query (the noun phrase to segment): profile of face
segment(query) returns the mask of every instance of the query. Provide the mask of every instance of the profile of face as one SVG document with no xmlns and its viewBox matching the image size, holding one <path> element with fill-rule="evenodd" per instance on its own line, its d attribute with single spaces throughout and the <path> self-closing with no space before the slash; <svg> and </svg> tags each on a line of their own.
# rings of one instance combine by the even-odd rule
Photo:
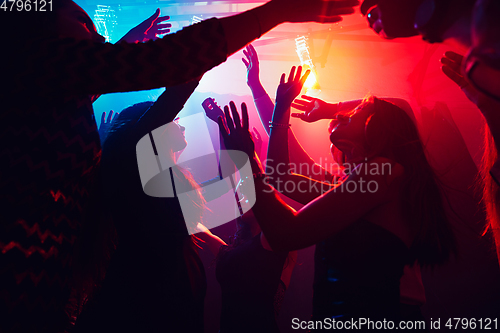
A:
<svg viewBox="0 0 500 333">
<path fill-rule="evenodd" d="M 179 124 L 178 118 L 175 120 L 167 124 L 164 133 L 166 135 L 165 139 L 169 144 L 170 149 L 175 153 L 181 151 L 187 147 L 187 142 L 185 136 L 185 127 Z"/>
<path fill-rule="evenodd" d="M 364 0 L 361 6 L 361 12 L 366 17 L 370 27 L 373 30 L 380 36 L 387 39 L 391 39 L 401 37 L 408 37 L 418 35 L 418 31 L 414 27 L 415 15 L 418 7 L 423 0 Z"/>
<path fill-rule="evenodd" d="M 64 2 L 64 5 L 58 9 L 57 16 L 57 27 L 58 37 L 63 38 L 74 38 L 80 40 L 92 40 L 99 43 L 105 43 L 105 38 L 98 33 L 92 21 L 86 12 L 78 5 L 74 2 L 69 0 Z"/>
<path fill-rule="evenodd" d="M 367 103 L 363 103 L 350 112 L 337 114 L 336 118 L 336 122 L 331 125 L 330 141 L 337 149 L 348 155 L 352 155 L 353 151 L 362 155 L 366 150 L 367 145 L 365 131 L 367 121 L 371 114 L 373 106 Z M 332 153 L 334 150 L 332 146 Z"/>
</svg>

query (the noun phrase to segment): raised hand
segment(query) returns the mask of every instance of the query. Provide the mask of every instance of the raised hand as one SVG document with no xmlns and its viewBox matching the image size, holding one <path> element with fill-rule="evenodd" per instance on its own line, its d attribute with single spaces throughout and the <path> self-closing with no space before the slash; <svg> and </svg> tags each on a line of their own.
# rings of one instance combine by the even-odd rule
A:
<svg viewBox="0 0 500 333">
<path fill-rule="evenodd" d="M 163 23 L 171 18 L 168 16 L 160 17 L 160 9 L 158 8 L 154 14 L 150 17 L 129 31 L 119 42 L 126 41 L 124 42 L 132 43 L 145 42 L 151 40 L 156 40 L 159 36 L 170 32 L 171 23 Z"/>
<path fill-rule="evenodd" d="M 118 113 L 111 110 L 109 113 L 106 122 L 106 112 L 102 113 L 100 126 L 98 132 L 102 142 L 104 138 L 105 138 L 108 132 L 111 127 L 112 122 L 117 118 Z"/>
<path fill-rule="evenodd" d="M 218 121 L 218 117 L 224 117 L 224 114 L 222 110 L 217 104 L 214 99 L 209 97 L 202 102 L 202 106 L 204 109 L 206 116 L 213 121 L 216 122 Z"/>
<path fill-rule="evenodd" d="M 246 153 L 251 159 L 254 155 L 255 151 L 255 147 L 249 128 L 249 121 L 247 108 L 245 103 L 241 103 L 241 111 L 242 115 L 241 120 L 233 100 L 230 103 L 230 109 L 227 105 L 224 107 L 225 121 L 225 125 L 223 118 L 219 117 L 217 121 L 225 146 L 227 150 L 238 150 Z M 231 108 L 231 115 L 229 111 Z"/>
<path fill-rule="evenodd" d="M 295 71 L 296 67 L 294 65 L 290 71 L 287 82 L 285 79 L 285 74 L 283 73 L 280 80 L 280 84 L 277 89 L 276 100 L 276 104 L 275 113 L 278 108 L 283 112 L 287 110 L 290 106 L 293 100 L 299 95 L 306 80 L 310 73 L 310 70 L 307 70 L 305 74 L 301 77 L 302 70 L 302 66 L 298 66 L 296 74 Z"/>
<path fill-rule="evenodd" d="M 310 0 L 306 1 L 302 0 L 271 0 L 277 5 L 284 16 L 287 22 L 309 22 L 332 23 L 341 21 L 343 15 L 353 14 L 355 12 L 354 7 L 360 4 L 358 0 L 331 0 L 327 1 L 323 0 Z"/>
<path fill-rule="evenodd" d="M 247 84 L 251 87 L 256 85 L 260 83 L 259 72 L 259 60 L 255 49 L 250 43 L 243 51 L 246 58 L 242 58 L 242 60 L 245 65 L 247 69 Z"/>
<path fill-rule="evenodd" d="M 331 109 L 331 105 L 327 103 L 320 99 L 304 95 L 301 96 L 302 99 L 296 99 L 292 104 L 293 107 L 299 110 L 304 111 L 303 113 L 292 113 L 291 116 L 302 120 L 308 122 L 314 122 L 323 119 L 332 119 L 334 115 Z"/>
</svg>

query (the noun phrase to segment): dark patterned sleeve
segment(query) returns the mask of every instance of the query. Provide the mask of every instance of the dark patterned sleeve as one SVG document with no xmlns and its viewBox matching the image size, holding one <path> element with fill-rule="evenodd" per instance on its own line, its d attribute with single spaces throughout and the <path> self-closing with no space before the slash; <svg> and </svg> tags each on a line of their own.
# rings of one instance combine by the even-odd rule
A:
<svg viewBox="0 0 500 333">
<path fill-rule="evenodd" d="M 23 50 L 13 72 L 15 90 L 19 92 L 30 90 L 44 95 L 73 94 L 98 94 L 142 90 L 171 86 L 189 81 L 225 61 L 227 57 L 227 46 L 222 27 L 218 19 L 211 19 L 188 27 L 174 34 L 167 35 L 161 39 L 144 43 L 132 44 L 126 43 L 112 44 L 108 43 L 102 44 L 88 40 L 78 41 L 71 39 L 38 41 L 30 44 Z"/>
</svg>

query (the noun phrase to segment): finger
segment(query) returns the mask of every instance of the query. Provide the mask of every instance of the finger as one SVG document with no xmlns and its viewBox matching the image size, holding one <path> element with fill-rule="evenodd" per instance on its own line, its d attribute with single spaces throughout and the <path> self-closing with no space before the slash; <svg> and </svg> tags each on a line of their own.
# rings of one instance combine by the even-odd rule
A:
<svg viewBox="0 0 500 333">
<path fill-rule="evenodd" d="M 106 116 L 106 112 L 103 112 L 101 116 L 101 127 L 105 122 Z"/>
<path fill-rule="evenodd" d="M 232 101 L 230 101 L 230 107 L 233 119 L 235 126 L 236 129 L 241 129 L 241 120 L 234 102 Z"/>
<path fill-rule="evenodd" d="M 303 100 L 296 98 L 298 99 L 294 99 L 294 103 L 299 104 L 303 106 L 308 106 L 312 104 L 312 102 L 311 101 Z"/>
<path fill-rule="evenodd" d="M 298 66 L 297 71 L 294 78 L 294 81 L 298 82 L 300 80 L 302 71 L 302 66 Z"/>
<path fill-rule="evenodd" d="M 243 52 L 248 62 L 248 63 L 252 62 L 252 60 L 250 54 L 245 50 L 243 50 Z"/>
<path fill-rule="evenodd" d="M 249 68 L 249 64 L 246 59 L 242 58 L 242 60 L 247 69 Z"/>
<path fill-rule="evenodd" d="M 110 123 L 112 119 L 114 111 L 112 109 L 109 113 L 108 117 L 107 122 Z"/>
<path fill-rule="evenodd" d="M 463 88 L 466 84 L 467 86 L 467 81 L 465 80 L 463 76 L 460 75 L 455 71 L 448 66 L 444 65 L 443 65 L 441 69 L 442 69 L 443 73 L 458 85 L 459 85 L 460 88 Z"/>
<path fill-rule="evenodd" d="M 219 130 L 224 141 L 226 141 L 228 137 L 228 133 L 223 120 L 222 116 L 219 116 L 217 119 L 218 127 L 219 125 Z"/>
<path fill-rule="evenodd" d="M 286 74 L 284 72 L 281 76 L 280 80 L 280 84 L 284 84 L 285 80 L 285 78 Z"/>
<path fill-rule="evenodd" d="M 316 98 L 306 95 L 302 95 L 301 98 L 311 101 L 316 99 Z"/>
<path fill-rule="evenodd" d="M 165 28 L 169 28 L 172 27 L 172 24 L 168 23 L 164 23 L 166 24 L 157 25 L 158 30 Z"/>
<path fill-rule="evenodd" d="M 444 57 L 440 59 L 440 61 L 442 64 L 447 66 L 454 70 L 455 72 L 460 73 L 461 69 L 461 64 L 454 61 L 446 57 Z"/>
<path fill-rule="evenodd" d="M 310 70 L 307 70 L 305 74 L 300 78 L 300 85 L 303 86 L 304 84 L 311 72 Z"/>
<path fill-rule="evenodd" d="M 463 56 L 455 52 L 451 51 L 447 51 L 446 53 L 445 51 L 445 57 L 446 57 L 457 63 L 461 64 L 462 60 L 463 60 Z"/>
<path fill-rule="evenodd" d="M 234 125 L 233 120 L 230 115 L 229 111 L 229 107 L 227 106 L 228 105 L 224 106 L 224 111 L 226 123 L 226 125 L 228 129 L 228 133 L 231 134 L 234 130 Z"/>
<path fill-rule="evenodd" d="M 251 57 L 251 48 L 250 50 L 249 46 L 246 46 L 243 50 L 243 52 L 247 58 Z"/>
<path fill-rule="evenodd" d="M 305 115 L 304 113 L 291 113 L 291 117 L 298 118 L 302 120 L 304 119 Z"/>
<path fill-rule="evenodd" d="M 168 34 L 170 31 L 170 29 L 166 29 L 166 31 L 156 34 L 155 33 L 155 37 L 161 38 Z"/>
<path fill-rule="evenodd" d="M 114 121 L 118 116 L 120 114 L 117 112 L 115 112 L 112 120 Z"/>
<path fill-rule="evenodd" d="M 249 119 L 248 112 L 247 108 L 246 103 L 242 103 L 241 105 L 242 119 L 243 120 L 242 127 L 245 131 L 248 131 L 249 129 Z"/>
<path fill-rule="evenodd" d="M 310 108 L 306 105 L 299 104 L 294 102 L 294 103 L 291 104 L 291 106 L 299 110 L 307 112 Z"/>
<path fill-rule="evenodd" d="M 170 19 L 170 16 L 162 16 L 164 17 L 159 17 L 156 21 L 157 24 L 159 24 L 166 21 Z"/>
<path fill-rule="evenodd" d="M 288 82 L 292 82 L 290 81 L 293 80 L 296 67 L 294 66 L 292 66 L 292 67 L 289 74 L 288 79 L 287 83 Z"/>
<path fill-rule="evenodd" d="M 151 24 L 159 17 L 160 13 L 160 8 L 157 8 L 157 9 L 153 15 L 146 20 L 149 24 Z"/>
<path fill-rule="evenodd" d="M 255 49 L 252 44 L 250 44 L 247 46 L 250 52 L 250 55 L 253 57 L 257 57 L 257 54 Z"/>
</svg>

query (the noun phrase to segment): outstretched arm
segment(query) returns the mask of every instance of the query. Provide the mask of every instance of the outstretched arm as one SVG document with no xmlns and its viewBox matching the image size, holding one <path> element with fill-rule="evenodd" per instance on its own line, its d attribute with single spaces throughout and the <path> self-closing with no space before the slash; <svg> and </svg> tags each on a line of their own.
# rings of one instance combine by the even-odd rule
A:
<svg viewBox="0 0 500 333">
<path fill-rule="evenodd" d="M 300 92 L 309 72 L 301 76 L 302 67 L 298 67 L 296 74 L 295 67 L 292 67 L 287 82 L 285 82 L 285 74 L 283 74 L 277 92 L 276 103 L 273 115 L 272 125 L 268 151 L 268 156 L 266 168 L 266 172 L 269 176 L 270 183 L 280 192 L 293 199 L 304 204 L 312 200 L 322 193 L 326 192 L 330 188 L 330 184 L 325 184 L 301 175 L 294 174 L 290 166 L 290 162 L 288 145 L 289 129 L 290 105 L 293 100 Z"/>
<path fill-rule="evenodd" d="M 243 51 L 245 58 L 241 58 L 247 70 L 247 84 L 251 90 L 255 105 L 259 115 L 259 117 L 263 126 L 268 136 L 270 132 L 269 127 L 269 122 L 271 121 L 274 107 L 274 104 L 262 85 L 260 79 L 260 65 L 257 53 L 254 47 L 250 43 Z"/>
<path fill-rule="evenodd" d="M 354 0 L 336 0 L 332 1 L 312 0 L 307 1 L 299 0 L 272 0 L 263 5 L 237 15 L 224 18 L 221 21 L 226 36 L 228 49 L 228 54 L 232 54 L 278 25 L 287 22 L 312 22 L 331 23 L 338 22 L 342 20 L 341 16 L 354 13 L 354 6 L 358 5 L 360 1 Z"/>
<path fill-rule="evenodd" d="M 184 84 L 172 87 L 167 87 L 165 91 L 160 96 L 152 106 L 141 116 L 134 126 L 134 133 L 140 138 L 158 127 L 173 121 L 184 106 L 186 102 L 198 85 L 199 81 L 197 80 L 193 80 Z"/>
<path fill-rule="evenodd" d="M 277 25 L 286 22 L 336 22 L 341 20 L 341 15 L 352 14 L 359 1 L 355 0 L 324 1 L 320 0 L 273 0 L 265 4 L 240 14 L 220 19 L 210 19 L 185 28 L 180 31 L 157 40 L 145 43 L 120 43 L 114 44 L 97 42 L 93 40 L 56 39 L 34 40 L 2 54 L 1 59 L 7 61 L 16 61 L 23 59 L 23 65 L 6 69 L 6 77 L 12 77 L 10 84 L 9 93 L 23 94 L 27 91 L 33 91 L 42 96 L 58 96 L 65 93 L 87 95 L 151 89 L 181 84 L 199 76 L 223 62 L 232 54 Z M 48 80 L 54 84 L 40 84 Z M 19 21 L 9 18 L 9 23 Z M 16 15 L 20 19 L 24 18 L 22 14 Z"/>
<path fill-rule="evenodd" d="M 303 94 L 300 99 L 295 99 L 291 106 L 302 112 L 296 112 L 291 114 L 292 117 L 298 118 L 306 122 L 315 122 L 319 120 L 324 120 L 336 119 L 337 113 L 353 110 L 364 100 L 362 99 L 333 103 L 328 103 L 318 98 L 311 97 Z M 411 108 L 408 102 L 404 99 L 388 97 L 383 97 L 383 99 L 393 103 L 407 112 L 411 112 Z"/>
</svg>

